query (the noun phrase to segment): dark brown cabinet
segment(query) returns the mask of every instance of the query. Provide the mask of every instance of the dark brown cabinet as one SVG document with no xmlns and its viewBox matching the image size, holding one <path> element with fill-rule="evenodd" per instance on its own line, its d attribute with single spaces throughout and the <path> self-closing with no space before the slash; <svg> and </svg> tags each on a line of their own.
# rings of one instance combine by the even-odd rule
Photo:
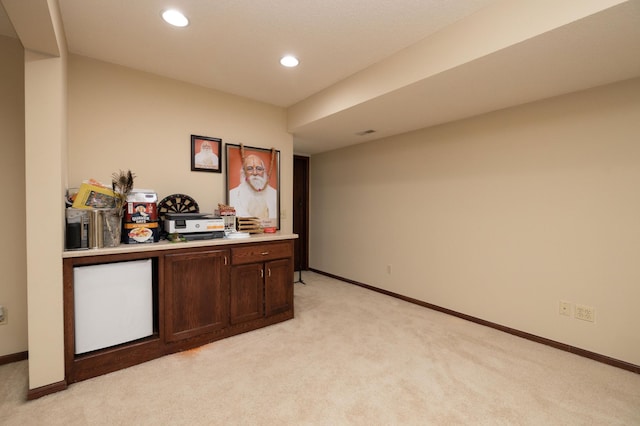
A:
<svg viewBox="0 0 640 426">
<path fill-rule="evenodd" d="M 293 315 L 293 245 L 289 242 L 272 243 L 231 248 L 232 256 L 230 299 L 230 324 L 238 324 L 289 312 Z"/>
<path fill-rule="evenodd" d="M 212 250 L 203 252 L 170 254 L 165 256 L 165 273 L 164 278 L 165 300 L 165 339 L 169 342 L 180 340 L 223 329 L 228 325 L 228 250 Z"/>
<path fill-rule="evenodd" d="M 163 248 L 135 250 L 110 254 L 90 253 L 83 255 L 70 255 L 63 259 L 65 342 L 65 382 L 71 383 L 114 371 L 154 359 L 168 354 L 193 348 L 227 337 L 291 319 L 294 315 L 293 298 L 293 237 L 270 240 L 259 236 L 255 240 L 243 242 L 212 241 L 205 245 L 201 243 L 167 246 Z M 75 354 L 74 268 L 78 266 L 104 264 L 129 261 L 137 259 L 151 259 L 153 267 L 153 336 L 82 354 Z"/>
<path fill-rule="evenodd" d="M 230 324 L 236 324 L 261 318 L 264 314 L 263 291 L 264 293 L 263 269 L 262 264 L 251 264 L 247 265 L 234 266 L 231 273 L 230 306 Z"/>
<path fill-rule="evenodd" d="M 293 265 L 290 258 L 287 258 L 269 262 L 265 264 L 265 316 L 270 316 L 291 310 L 293 306 L 293 285 L 292 287 Z"/>
</svg>

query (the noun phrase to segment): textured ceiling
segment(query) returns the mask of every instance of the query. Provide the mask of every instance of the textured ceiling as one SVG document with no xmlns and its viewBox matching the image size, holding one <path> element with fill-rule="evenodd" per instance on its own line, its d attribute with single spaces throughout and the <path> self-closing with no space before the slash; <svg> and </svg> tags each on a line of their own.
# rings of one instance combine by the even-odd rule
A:
<svg viewBox="0 0 640 426">
<path fill-rule="evenodd" d="M 514 0 L 269 0 L 172 0 L 58 0 L 69 52 L 289 108 L 289 129 L 293 134 L 295 152 L 313 154 L 595 86 L 640 76 L 640 0 L 592 0 L 588 1 Z M 34 41 L 42 38 L 32 27 L 29 10 L 21 0 L 1 0 L 9 12 L 23 9 L 15 30 L 0 6 L 0 34 L 16 37 L 36 50 Z M 182 10 L 192 22 L 187 28 L 171 28 L 159 18 L 167 5 Z M 529 26 L 534 17 L 517 11 L 539 11 L 540 28 L 524 37 L 507 40 L 509 35 Z M 277 61 L 282 55 L 292 53 L 300 58 L 300 66 L 293 69 L 282 68 Z M 478 54 L 456 63 L 448 58 L 476 48 Z M 325 111 L 310 119 L 294 119 L 307 108 Z M 450 64 L 427 75 L 426 70 L 438 61 Z M 452 33 L 446 49 L 431 49 Z M 486 49 L 492 38 L 508 42 Z M 377 132 L 361 137 L 356 133 L 373 128 Z M 372 92 L 370 88 L 387 84 L 387 88 Z M 398 66 L 409 56 L 411 66 Z M 28 0 L 46 6 L 47 0 Z M 582 15 L 574 9 L 585 9 Z"/>
<path fill-rule="evenodd" d="M 495 51 L 415 82 L 361 102 L 356 105 L 291 128 L 296 137 L 296 148 L 302 152 L 317 153 L 365 142 L 523 104 L 640 76 L 640 0 L 621 4 Z M 357 134 L 366 129 L 376 129 L 375 133 L 363 136 Z"/>
<path fill-rule="evenodd" d="M 147 71 L 277 105 L 287 107 L 425 37 L 443 27 L 474 12 L 493 0 L 374 0 L 272 0 L 266 1 L 244 0 L 178 0 L 171 2 L 163 0 L 130 1 L 96 0 L 59 0 L 70 52 Z M 169 4 L 184 12 L 191 21 L 187 28 L 171 28 L 160 19 L 160 12 Z M 302 63 L 296 69 L 286 69 L 279 65 L 280 56 L 289 53 L 297 55 Z"/>
</svg>

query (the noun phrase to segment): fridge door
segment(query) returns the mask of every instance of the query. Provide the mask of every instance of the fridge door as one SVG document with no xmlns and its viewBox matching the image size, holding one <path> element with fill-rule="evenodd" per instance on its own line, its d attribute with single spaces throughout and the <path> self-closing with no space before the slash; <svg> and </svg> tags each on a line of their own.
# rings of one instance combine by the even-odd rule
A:
<svg viewBox="0 0 640 426">
<path fill-rule="evenodd" d="M 80 354 L 142 338 L 153 334 L 152 259 L 74 267 L 75 354 Z"/>
</svg>

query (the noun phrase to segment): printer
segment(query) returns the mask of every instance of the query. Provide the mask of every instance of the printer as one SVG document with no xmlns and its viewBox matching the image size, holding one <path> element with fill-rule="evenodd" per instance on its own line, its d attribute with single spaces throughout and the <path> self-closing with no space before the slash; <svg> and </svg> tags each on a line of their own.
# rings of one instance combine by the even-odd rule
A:
<svg viewBox="0 0 640 426">
<path fill-rule="evenodd" d="M 225 224 L 223 219 L 212 214 L 202 213 L 166 213 L 164 221 L 164 230 L 169 234 L 177 233 L 186 240 L 201 240 L 219 238 L 225 237 Z"/>
</svg>

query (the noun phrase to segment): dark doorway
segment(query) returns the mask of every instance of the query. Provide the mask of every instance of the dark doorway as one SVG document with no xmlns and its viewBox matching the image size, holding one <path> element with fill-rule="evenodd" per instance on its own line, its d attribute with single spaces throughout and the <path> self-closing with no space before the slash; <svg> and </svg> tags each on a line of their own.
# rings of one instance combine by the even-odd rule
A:
<svg viewBox="0 0 640 426">
<path fill-rule="evenodd" d="M 294 155 L 293 190 L 293 232 L 300 237 L 294 241 L 295 254 L 294 259 L 294 266 L 296 271 L 308 270 L 308 244 L 309 222 L 309 157 Z"/>
</svg>

